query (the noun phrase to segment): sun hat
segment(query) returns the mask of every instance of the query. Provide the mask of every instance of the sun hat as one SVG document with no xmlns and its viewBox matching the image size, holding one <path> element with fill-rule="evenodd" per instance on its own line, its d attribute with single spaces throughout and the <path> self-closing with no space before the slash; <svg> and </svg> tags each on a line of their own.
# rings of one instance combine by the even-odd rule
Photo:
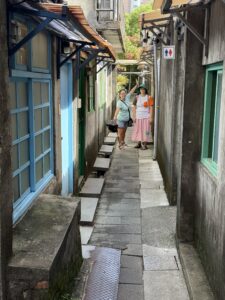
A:
<svg viewBox="0 0 225 300">
<path fill-rule="evenodd" d="M 140 89 L 145 89 L 146 94 L 148 94 L 148 91 L 145 85 L 143 84 L 142 84 L 138 87 L 137 92 L 138 90 L 138 94 L 140 94 Z"/>
</svg>

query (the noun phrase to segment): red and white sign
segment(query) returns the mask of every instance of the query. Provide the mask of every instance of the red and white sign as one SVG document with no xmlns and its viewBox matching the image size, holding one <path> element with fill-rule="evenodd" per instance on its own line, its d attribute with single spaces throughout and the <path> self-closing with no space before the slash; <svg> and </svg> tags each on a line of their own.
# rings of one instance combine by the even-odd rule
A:
<svg viewBox="0 0 225 300">
<path fill-rule="evenodd" d="M 163 58 L 166 59 L 175 59 L 175 46 L 167 46 L 163 47 Z"/>
</svg>

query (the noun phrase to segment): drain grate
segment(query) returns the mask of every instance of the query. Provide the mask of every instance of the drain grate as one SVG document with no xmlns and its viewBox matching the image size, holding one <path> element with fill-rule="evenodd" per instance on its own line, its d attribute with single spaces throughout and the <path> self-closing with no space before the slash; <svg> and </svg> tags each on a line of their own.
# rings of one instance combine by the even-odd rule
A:
<svg viewBox="0 0 225 300">
<path fill-rule="evenodd" d="M 88 278 L 85 293 L 84 300 L 117 300 L 120 270 L 120 261 L 121 253 L 119 250 L 107 248 L 96 248 L 92 253 L 90 260 L 92 265 L 92 269 Z"/>
</svg>

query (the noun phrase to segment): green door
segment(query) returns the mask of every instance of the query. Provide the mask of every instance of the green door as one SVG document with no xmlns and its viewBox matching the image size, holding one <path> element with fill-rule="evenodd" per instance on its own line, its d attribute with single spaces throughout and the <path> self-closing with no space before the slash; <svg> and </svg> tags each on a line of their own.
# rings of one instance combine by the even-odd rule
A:
<svg viewBox="0 0 225 300">
<path fill-rule="evenodd" d="M 85 94 L 85 73 L 83 69 L 82 69 L 80 73 L 79 90 L 79 97 L 81 98 L 81 102 L 82 104 L 80 109 L 79 110 L 79 176 L 80 176 L 84 175 L 85 167 L 85 110 L 86 106 L 85 99 L 86 95 Z"/>
</svg>

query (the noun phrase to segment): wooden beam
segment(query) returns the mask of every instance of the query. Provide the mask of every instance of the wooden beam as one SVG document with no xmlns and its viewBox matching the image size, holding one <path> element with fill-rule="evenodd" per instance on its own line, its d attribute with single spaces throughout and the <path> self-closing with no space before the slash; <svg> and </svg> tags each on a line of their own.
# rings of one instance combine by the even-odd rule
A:
<svg viewBox="0 0 225 300">
<path fill-rule="evenodd" d="M 160 31 L 158 32 L 160 32 L 170 41 L 171 41 L 171 37 L 158 26 L 156 26 L 158 25 L 154 23 L 156 22 L 151 21 L 152 25 L 157 29 Z"/>
<path fill-rule="evenodd" d="M 168 44 L 162 39 L 164 38 L 159 37 L 158 34 L 159 33 L 157 33 L 152 29 L 149 30 L 153 33 L 153 35 L 159 39 L 162 43 L 163 44 L 166 46 Z"/>
<path fill-rule="evenodd" d="M 186 26 L 193 35 L 205 46 L 206 44 L 206 40 L 202 35 L 198 33 L 196 29 L 183 17 L 180 12 L 173 12 L 173 15 L 177 16 Z"/>
</svg>

